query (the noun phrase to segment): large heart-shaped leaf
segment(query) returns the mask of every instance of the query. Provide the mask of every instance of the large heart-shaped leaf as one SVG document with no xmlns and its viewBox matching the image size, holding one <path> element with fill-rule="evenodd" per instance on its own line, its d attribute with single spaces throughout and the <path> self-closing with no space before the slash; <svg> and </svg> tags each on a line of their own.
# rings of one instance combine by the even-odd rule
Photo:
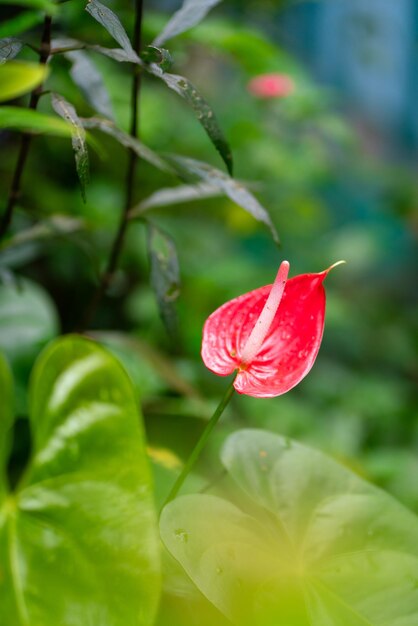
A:
<svg viewBox="0 0 418 626">
<path fill-rule="evenodd" d="M 143 431 L 132 387 L 127 376 L 115 359 L 93 342 L 74 336 L 58 340 L 46 350 L 35 367 L 30 388 L 30 419 L 33 443 L 33 456 L 23 479 L 15 492 L 0 498 L 0 624 L 16 626 L 151 626 L 154 617 L 159 589 L 158 546 L 149 472 L 146 457 Z"/>
<path fill-rule="evenodd" d="M 164 509 L 161 521 L 161 532 L 165 544 L 203 593 L 235 624 L 270 626 L 415 626 L 418 622 L 418 518 L 389 496 L 321 453 L 275 435 L 258 430 L 245 430 L 230 436 L 223 450 L 222 459 L 226 469 L 241 489 L 233 495 L 241 504 L 241 509 L 220 497 L 197 495 L 180 497 Z"/>
</svg>

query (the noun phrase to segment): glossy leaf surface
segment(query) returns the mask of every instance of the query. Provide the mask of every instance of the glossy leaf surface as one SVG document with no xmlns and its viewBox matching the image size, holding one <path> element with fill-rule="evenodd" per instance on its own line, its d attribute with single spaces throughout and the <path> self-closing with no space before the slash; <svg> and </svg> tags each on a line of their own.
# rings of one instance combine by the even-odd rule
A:
<svg viewBox="0 0 418 626">
<path fill-rule="evenodd" d="M 108 626 L 148 626 L 152 623 L 159 592 L 158 548 L 149 472 L 146 456 L 143 431 L 132 387 L 127 376 L 113 357 L 92 342 L 70 335 L 54 343 L 38 361 L 32 379 L 30 397 L 30 419 L 34 449 L 30 465 L 20 486 L 0 502 L 0 623 L 16 626 L 74 626 L 80 624 Z"/>
<path fill-rule="evenodd" d="M 154 46 L 160 46 L 170 39 L 180 34 L 193 27 L 203 20 L 209 11 L 221 1 L 219 0 L 184 0 L 182 7 L 173 15 L 161 33 L 154 41 Z"/>
<path fill-rule="evenodd" d="M 238 374 L 234 383 L 237 392 L 258 397 L 272 397 L 285 393 L 301 381 L 310 370 L 318 353 L 323 333 L 325 313 L 325 291 L 322 283 L 327 274 L 326 271 L 318 274 L 305 274 L 289 279 L 286 283 L 280 304 L 265 338 L 259 350 L 248 363 L 243 363 L 243 352 L 249 338 L 263 310 L 273 286 L 271 285 L 257 289 L 228 302 L 215 311 L 206 321 L 203 332 L 202 357 L 206 366 L 216 374 L 226 376 L 238 369 Z"/>
<path fill-rule="evenodd" d="M 48 74 L 48 68 L 44 65 L 19 61 L 11 61 L 7 63 L 0 64 L 0 101 L 6 101 L 17 97 L 35 88 L 44 81 Z"/>
<path fill-rule="evenodd" d="M 418 518 L 389 496 L 321 453 L 284 438 L 263 431 L 245 430 L 231 435 L 222 452 L 223 464 L 239 488 L 233 499 L 243 502 L 243 509 L 219 497 L 203 495 L 182 496 L 164 508 L 161 520 L 161 530 L 164 543 L 199 588 L 234 624 L 264 626 L 283 624 L 289 626 L 415 626 L 418 617 Z"/>
<path fill-rule="evenodd" d="M 71 137 L 71 126 L 64 121 L 53 116 L 29 109 L 24 109 L 19 107 L 3 106 L 0 109 L 0 128 L 5 129 L 11 129 L 21 131 L 25 131 L 37 133 L 43 133 L 60 136 Z"/>
<path fill-rule="evenodd" d="M 74 152 L 77 172 L 80 183 L 83 200 L 85 201 L 86 197 L 86 187 L 89 181 L 89 159 L 86 140 L 86 133 L 79 117 L 73 105 L 59 94 L 53 93 L 51 97 L 52 106 L 57 113 L 70 124 L 73 150 Z"/>
</svg>

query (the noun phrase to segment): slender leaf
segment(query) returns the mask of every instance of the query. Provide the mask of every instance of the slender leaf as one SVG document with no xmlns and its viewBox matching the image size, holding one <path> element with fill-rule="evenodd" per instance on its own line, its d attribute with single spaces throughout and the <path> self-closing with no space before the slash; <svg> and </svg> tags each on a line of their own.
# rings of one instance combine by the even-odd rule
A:
<svg viewBox="0 0 418 626">
<path fill-rule="evenodd" d="M 19 53 L 23 46 L 22 42 L 17 39 L 13 37 L 8 37 L 0 40 L 0 65 L 12 59 Z"/>
<path fill-rule="evenodd" d="M 241 502 L 242 509 L 219 497 L 198 495 L 181 497 L 164 508 L 160 524 L 163 541 L 200 589 L 233 623 L 242 626 L 270 626 L 278 624 L 289 626 L 413 626 L 418 620 L 418 518 L 389 496 L 319 452 L 264 431 L 244 430 L 229 437 L 222 453 L 223 463 L 238 487 L 233 492 L 234 502 Z"/>
<path fill-rule="evenodd" d="M 0 0 L 0 4 L 10 5 L 18 5 L 23 7 L 27 7 L 31 9 L 40 9 L 48 14 L 53 15 L 57 12 L 57 4 L 50 0 Z"/>
<path fill-rule="evenodd" d="M 178 75 L 163 72 L 163 70 L 154 64 L 147 67 L 153 74 L 165 82 L 167 86 L 183 98 L 192 108 L 198 120 L 205 130 L 209 138 L 219 153 L 225 164 L 229 173 L 232 175 L 233 165 L 232 153 L 229 145 L 220 127 L 214 112 L 210 106 L 188 79 Z"/>
<path fill-rule="evenodd" d="M 192 201 L 211 198 L 223 195 L 223 191 L 218 187 L 207 183 L 201 183 L 194 185 L 180 185 L 180 186 L 161 189 L 146 198 L 130 211 L 130 219 L 141 217 L 143 213 L 153 208 L 169 206 Z"/>
<path fill-rule="evenodd" d="M 4 21 L 0 25 L 0 37 L 9 37 L 18 35 L 43 22 L 44 18 L 44 13 L 37 11 L 24 11 L 12 18 Z"/>
<path fill-rule="evenodd" d="M 113 113 L 109 95 L 107 90 L 104 84 L 102 76 L 93 62 L 85 52 L 77 50 L 65 53 L 66 58 L 70 60 L 72 64 L 70 74 L 75 84 L 80 88 L 86 99 L 97 112 L 112 120 Z"/>
<path fill-rule="evenodd" d="M 27 229 L 19 231 L 15 235 L 0 243 L 0 252 L 31 242 L 38 241 L 72 234 L 82 229 L 84 225 L 83 220 L 63 215 L 52 215 L 51 217 Z"/>
<path fill-rule="evenodd" d="M 176 36 L 193 27 L 203 20 L 209 11 L 221 1 L 219 0 L 184 0 L 182 7 L 174 14 L 165 27 L 160 35 L 157 36 L 153 43 L 157 47 L 162 45 L 168 40 Z"/>
<path fill-rule="evenodd" d="M 71 128 L 66 122 L 49 115 L 28 109 L 16 107 L 10 107 L 2 106 L 0 109 L 0 129 L 10 129 L 30 132 L 43 133 L 67 137 L 71 136 Z"/>
<path fill-rule="evenodd" d="M 119 128 L 110 120 L 92 117 L 94 118 L 83 118 L 82 121 L 84 128 L 91 129 L 97 129 L 111 136 L 124 146 L 133 150 L 137 155 L 145 160 L 158 169 L 174 174 L 177 172 L 167 162 L 137 139 L 134 138 Z"/>
<path fill-rule="evenodd" d="M 72 133 L 72 145 L 75 155 L 76 168 L 80 183 L 82 196 L 84 201 L 86 200 L 86 187 L 89 181 L 89 160 L 87 147 L 85 130 L 80 119 L 77 114 L 73 105 L 66 100 L 59 94 L 53 93 L 51 97 L 52 106 L 57 113 L 71 125 Z"/>
<path fill-rule="evenodd" d="M 148 626 L 153 623 L 159 594 L 159 547 L 142 422 L 130 381 L 118 362 L 108 353 L 94 343 L 80 337 L 69 336 L 60 339 L 50 346 L 38 361 L 31 380 L 30 399 L 30 421 L 34 448 L 29 466 L 16 492 L 3 497 L 0 503 L 0 562 L 3 568 L 0 583 L 0 624 L 11 625 L 74 626 L 79 624 L 96 626 Z"/>
<path fill-rule="evenodd" d="M 19 61 L 10 61 L 9 63 L 0 65 L 0 102 L 10 100 L 30 91 L 42 83 L 46 78 L 48 74 L 48 68 L 44 65 Z"/>
<path fill-rule="evenodd" d="M 251 193 L 239 182 L 226 175 L 221 171 L 206 163 L 190 158 L 174 155 L 170 158 L 182 171 L 200 179 L 201 181 L 219 189 L 234 202 L 243 208 L 257 220 L 267 225 L 270 230 L 275 242 L 279 243 L 278 235 L 276 230 L 267 211 Z"/>
<path fill-rule="evenodd" d="M 150 262 L 150 273 L 151 283 L 155 292 L 161 316 L 170 334 L 175 335 L 177 330 L 177 315 L 175 307 L 175 302 L 180 294 L 180 277 L 179 266 L 176 248 L 172 239 L 164 232 L 151 224 L 148 224 L 148 251 Z"/>
<path fill-rule="evenodd" d="M 139 58 L 133 49 L 131 43 L 127 34 L 117 15 L 106 6 L 101 3 L 97 0 L 89 0 L 86 9 L 92 17 L 98 21 L 119 44 L 133 62 L 138 62 Z"/>
</svg>

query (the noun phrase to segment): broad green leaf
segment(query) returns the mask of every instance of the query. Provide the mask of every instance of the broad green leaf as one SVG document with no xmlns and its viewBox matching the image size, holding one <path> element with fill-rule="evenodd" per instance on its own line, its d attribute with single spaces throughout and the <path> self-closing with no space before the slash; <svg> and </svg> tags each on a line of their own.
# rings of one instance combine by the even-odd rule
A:
<svg viewBox="0 0 418 626">
<path fill-rule="evenodd" d="M 175 307 L 175 303 L 180 293 L 180 277 L 179 266 L 176 248 L 172 239 L 165 232 L 148 222 L 147 226 L 148 252 L 150 263 L 150 273 L 151 283 L 155 292 L 161 316 L 169 332 L 174 335 L 177 329 L 177 316 Z"/>
<path fill-rule="evenodd" d="M 37 11 L 25 11 L 20 13 L 16 16 L 8 20 L 3 21 L 0 25 L 0 37 L 9 37 L 18 35 L 43 22 L 44 18 L 44 13 Z"/>
<path fill-rule="evenodd" d="M 106 6 L 101 3 L 97 0 L 89 0 L 89 1 L 86 7 L 87 12 L 102 25 L 119 44 L 133 62 L 138 62 L 139 58 L 133 49 L 126 31 L 117 15 Z"/>
<path fill-rule="evenodd" d="M 143 213 L 154 208 L 169 206 L 191 201 L 211 198 L 223 195 L 223 192 L 217 187 L 207 183 L 202 183 L 194 185 L 180 185 L 176 187 L 165 188 L 157 191 L 146 198 L 130 211 L 130 219 L 134 219 L 138 217 L 142 217 Z"/>
<path fill-rule="evenodd" d="M 161 521 L 161 532 L 165 544 L 200 589 L 234 624 L 266 626 L 281 624 L 290 626 L 414 626 L 418 621 L 418 518 L 389 496 L 321 453 L 284 438 L 263 431 L 243 430 L 229 437 L 222 452 L 222 460 L 228 472 L 240 489 L 231 493 L 241 508 L 217 497 L 197 495 L 179 498 L 164 509 Z"/>
<path fill-rule="evenodd" d="M 44 345 L 58 334 L 58 319 L 54 304 L 46 291 L 35 283 L 26 279 L 20 278 L 15 285 L 8 285 L 0 284 L 0 349 L 7 357 L 13 369 L 21 367 L 31 368 L 34 360 Z"/>
<path fill-rule="evenodd" d="M 96 112 L 100 113 L 106 117 L 112 119 L 113 113 L 109 95 L 103 81 L 103 78 L 93 62 L 85 52 L 77 50 L 69 52 L 64 55 L 68 58 L 72 64 L 70 74 L 74 82 L 81 90 L 86 99 Z"/>
<path fill-rule="evenodd" d="M 175 13 L 166 25 L 161 34 L 157 36 L 153 43 L 156 46 L 160 46 L 170 39 L 193 27 L 203 20 L 209 11 L 221 1 L 219 0 L 184 0 L 182 7 Z"/>
<path fill-rule="evenodd" d="M 116 360 L 94 343 L 80 337 L 70 336 L 58 340 L 46 350 L 35 367 L 30 389 L 30 419 L 34 452 L 23 483 L 0 503 L 0 563 L 2 567 L 0 582 L 0 623 L 15 626 L 85 626 L 151 626 L 159 595 L 159 552 L 149 472 L 145 449 L 143 428 L 129 379 Z"/>
<path fill-rule="evenodd" d="M 218 169 L 206 163 L 193 159 L 172 154 L 171 159 L 184 173 L 198 178 L 203 182 L 219 189 L 234 202 L 240 206 L 253 216 L 257 220 L 267 225 L 270 230 L 275 242 L 279 244 L 279 238 L 276 230 L 267 211 L 251 193 L 239 182 L 228 176 Z"/>
<path fill-rule="evenodd" d="M 51 102 L 54 109 L 57 113 L 70 124 L 71 128 L 72 145 L 75 156 L 76 168 L 80 183 L 83 200 L 86 201 L 86 187 L 89 181 L 89 160 L 85 130 L 79 117 L 73 105 L 60 95 L 56 93 L 51 93 Z"/>
<path fill-rule="evenodd" d="M 181 76 L 164 72 L 161 68 L 154 64 L 146 67 L 153 74 L 165 82 L 167 86 L 183 98 L 192 108 L 198 120 L 205 130 L 209 138 L 219 153 L 225 164 L 229 173 L 232 175 L 233 165 L 232 153 L 229 145 L 220 127 L 216 117 L 211 107 L 192 84 L 189 80 Z"/>
<path fill-rule="evenodd" d="M 57 5 L 53 1 L 49 0 L 0 0 L 0 4 L 10 5 L 17 5 L 28 8 L 33 9 L 40 9 L 45 12 L 51 15 L 55 14 L 57 10 Z"/>
<path fill-rule="evenodd" d="M 8 63 L 0 65 L 0 101 L 5 101 L 10 100 L 32 90 L 43 82 L 46 78 L 48 74 L 48 69 L 45 65 L 19 61 L 12 61 Z"/>
<path fill-rule="evenodd" d="M 6 475 L 6 461 L 9 450 L 10 434 L 10 429 L 13 422 L 13 389 L 11 372 L 2 354 L 0 352 L 0 396 L 1 400 L 0 405 L 0 500 L 2 499 L 7 488 Z"/>
<path fill-rule="evenodd" d="M 69 124 L 55 117 L 29 109 L 17 107 L 10 107 L 2 106 L 0 109 L 0 129 L 10 129 L 38 133 L 44 133 L 54 135 L 69 137 L 71 136 L 71 128 Z"/>
<path fill-rule="evenodd" d="M 83 118 L 82 121 L 84 128 L 91 129 L 97 129 L 111 136 L 124 146 L 131 149 L 141 158 L 142 158 L 158 169 L 170 173 L 175 174 L 175 170 L 163 159 L 137 139 L 130 136 L 130 135 L 119 128 L 110 120 L 91 117 L 93 118 Z"/>
<path fill-rule="evenodd" d="M 8 37 L 0 40 L 0 65 L 12 59 L 19 53 L 23 46 L 22 42 L 17 39 L 13 37 Z"/>
</svg>

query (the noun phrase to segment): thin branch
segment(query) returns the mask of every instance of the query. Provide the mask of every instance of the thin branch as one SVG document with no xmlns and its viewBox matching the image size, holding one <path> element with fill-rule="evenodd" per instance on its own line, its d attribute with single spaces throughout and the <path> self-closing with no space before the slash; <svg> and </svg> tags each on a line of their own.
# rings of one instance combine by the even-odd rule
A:
<svg viewBox="0 0 418 626">
<path fill-rule="evenodd" d="M 21 136 L 20 146 L 11 186 L 5 210 L 0 221 L 0 240 L 5 236 L 12 220 L 14 208 L 20 196 L 22 178 L 31 142 L 32 135 L 24 132 Z M 51 16 L 46 15 L 44 21 L 44 25 L 39 53 L 39 60 L 40 64 L 45 65 L 50 55 L 51 45 L 51 26 L 52 20 Z M 29 104 L 29 109 L 36 110 L 40 98 L 42 93 L 43 86 L 42 84 L 32 91 Z"/>
<path fill-rule="evenodd" d="M 121 215 L 117 232 L 112 245 L 106 269 L 102 276 L 99 284 L 89 304 L 79 330 L 83 331 L 89 326 L 95 315 L 104 295 L 110 285 L 118 265 L 119 259 L 122 252 L 126 233 L 129 223 L 129 212 L 132 207 L 135 183 L 135 178 L 136 166 L 138 158 L 136 153 L 131 149 L 129 152 L 125 188 L 125 202 Z M 141 69 L 138 65 L 134 65 L 131 94 L 131 118 L 130 135 L 136 139 L 138 136 L 139 99 L 141 83 Z M 141 49 L 142 21 L 143 13 L 143 0 L 136 0 L 136 10 L 133 43 L 133 47 L 138 56 Z"/>
</svg>

